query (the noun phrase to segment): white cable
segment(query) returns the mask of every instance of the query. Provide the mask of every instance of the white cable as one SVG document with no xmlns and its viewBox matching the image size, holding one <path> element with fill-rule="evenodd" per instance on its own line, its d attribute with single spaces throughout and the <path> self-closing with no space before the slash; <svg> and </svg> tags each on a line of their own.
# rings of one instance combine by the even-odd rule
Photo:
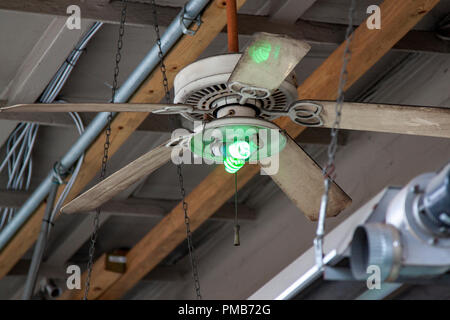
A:
<svg viewBox="0 0 450 320">
<path fill-rule="evenodd" d="M 72 175 L 63 191 L 62 192 L 59 198 L 56 202 L 53 209 L 50 219 L 52 223 L 59 212 L 62 206 L 75 182 L 81 168 L 84 158 L 84 153 L 78 160 Z M 74 112 L 69 112 L 69 114 L 72 118 L 75 124 L 80 135 L 84 132 L 84 125 L 82 120 L 78 113 Z M 48 233 L 49 235 L 52 225 L 51 223 L 49 227 Z"/>
</svg>

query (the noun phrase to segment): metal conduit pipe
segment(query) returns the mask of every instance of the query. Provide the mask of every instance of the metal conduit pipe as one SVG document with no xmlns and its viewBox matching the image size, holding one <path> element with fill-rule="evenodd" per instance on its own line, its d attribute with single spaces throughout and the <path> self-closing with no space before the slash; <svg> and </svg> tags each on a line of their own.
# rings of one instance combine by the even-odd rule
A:
<svg viewBox="0 0 450 320">
<path fill-rule="evenodd" d="M 30 267 L 28 273 L 23 294 L 22 299 L 24 300 L 28 300 L 32 297 L 38 276 L 39 269 L 44 253 L 46 246 L 51 215 L 57 192 L 59 185 L 55 178 L 53 184 L 51 188 L 48 196 L 47 201 L 43 222 L 41 226 L 41 231 L 38 238 L 35 250 L 34 250 Z"/>
<path fill-rule="evenodd" d="M 54 176 L 52 171 L 18 211 L 12 221 L 4 228 L 0 234 L 0 250 L 2 250 L 38 207 L 48 194 L 53 183 Z M 209 0 L 190 0 L 165 31 L 161 38 L 161 47 L 164 55 L 168 52 L 181 37 L 184 29 L 183 20 L 186 26 L 192 24 L 192 20 L 196 18 L 210 2 Z M 115 102 L 119 103 L 123 103 L 127 101 L 160 62 L 158 48 L 155 44 L 142 61 L 116 93 Z M 103 130 L 107 124 L 109 112 L 101 112 L 91 122 L 79 139 L 74 143 L 72 147 L 60 161 L 60 169 L 67 171 L 72 166 Z M 184 15 L 185 19 L 181 20 Z"/>
</svg>

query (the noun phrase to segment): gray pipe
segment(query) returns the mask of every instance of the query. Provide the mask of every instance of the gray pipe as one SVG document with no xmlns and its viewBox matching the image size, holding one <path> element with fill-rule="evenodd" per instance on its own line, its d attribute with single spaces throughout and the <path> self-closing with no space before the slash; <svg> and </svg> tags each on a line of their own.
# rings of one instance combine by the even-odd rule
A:
<svg viewBox="0 0 450 320">
<path fill-rule="evenodd" d="M 48 194 L 52 185 L 53 171 L 47 177 L 18 211 L 15 215 L 12 221 L 7 224 L 0 234 L 0 250 L 2 250 L 38 207 Z M 60 161 L 61 169 L 67 171 L 72 166 L 104 129 L 108 121 L 109 112 L 102 112 L 95 117 L 84 132 L 67 153 Z M 133 94 L 159 63 L 158 47 L 155 44 L 153 47 L 142 61 L 116 93 L 115 102 L 120 103 L 127 102 Z M 180 12 L 172 23 L 168 27 L 161 38 L 161 47 L 164 55 L 170 50 L 183 34 L 182 28 L 180 22 L 182 12 Z M 185 7 L 185 17 L 196 18 L 208 4 L 210 0 L 190 0 Z M 186 20 L 187 24 L 191 24 Z"/>
<path fill-rule="evenodd" d="M 40 266 L 45 250 L 47 242 L 49 225 L 52 212 L 59 184 L 54 180 L 47 198 L 47 202 L 45 211 L 44 218 L 41 225 L 41 230 L 34 250 L 30 267 L 28 273 L 23 294 L 22 300 L 30 300 L 33 294 L 37 279 Z"/>
</svg>

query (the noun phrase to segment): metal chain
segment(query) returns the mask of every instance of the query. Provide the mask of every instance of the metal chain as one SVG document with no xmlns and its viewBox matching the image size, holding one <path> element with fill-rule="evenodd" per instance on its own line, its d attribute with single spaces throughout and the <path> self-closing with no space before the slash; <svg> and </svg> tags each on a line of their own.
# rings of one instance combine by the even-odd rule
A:
<svg viewBox="0 0 450 320">
<path fill-rule="evenodd" d="M 152 4 L 153 13 L 154 21 L 154 27 L 157 38 L 157 44 L 159 51 L 158 53 L 160 61 L 160 68 L 163 78 L 163 84 L 165 92 L 165 101 L 166 103 L 170 103 L 171 99 L 169 85 L 166 73 L 166 67 L 164 62 L 164 58 L 161 41 L 160 33 L 157 15 L 158 17 L 156 2 L 155 4 L 155 0 L 152 0 L 151 4 Z"/>
<path fill-rule="evenodd" d="M 192 270 L 192 274 L 194 282 L 194 287 L 198 301 L 202 299 L 200 287 L 200 283 L 198 269 L 198 264 L 195 253 L 195 249 L 193 245 L 192 237 L 192 233 L 190 227 L 190 219 L 188 215 L 188 205 L 185 199 L 186 195 L 183 178 L 182 171 L 182 166 L 180 163 L 177 167 L 177 172 L 179 180 L 180 190 L 182 198 L 182 205 L 184 213 L 184 217 L 186 228 L 186 234 L 190 261 Z M 161 40 L 157 16 L 158 16 L 155 0 L 152 0 L 151 2 L 153 10 L 154 22 L 154 27 L 157 38 L 157 44 L 159 51 L 160 65 L 160 69 L 163 79 L 163 84 L 165 92 L 165 102 L 170 103 L 171 99 L 169 85 L 166 72 L 166 67 L 164 63 L 164 56 L 162 48 Z"/>
<path fill-rule="evenodd" d="M 198 301 L 202 299 L 200 287 L 200 283 L 198 271 L 198 263 L 195 254 L 195 250 L 192 239 L 192 234 L 190 228 L 190 219 L 188 215 L 188 206 L 185 200 L 186 193 L 185 191 L 181 165 L 177 165 L 177 171 L 179 179 L 180 190 L 182 198 L 182 205 L 183 209 L 186 228 L 186 234 L 188 247 L 189 255 L 194 283 L 194 287 Z"/>
<path fill-rule="evenodd" d="M 121 50 L 123 46 L 123 38 L 125 29 L 125 25 L 127 6 L 127 0 L 122 0 L 122 8 L 121 15 L 115 60 L 115 66 L 114 71 L 111 102 L 114 103 L 116 94 L 118 87 L 119 66 L 121 59 Z M 93 222 L 94 230 L 91 235 L 89 253 L 89 257 L 87 269 L 88 271 L 85 284 L 85 290 L 83 300 L 87 300 L 89 291 L 95 252 L 95 246 L 97 241 L 99 226 L 99 221 L 101 210 L 100 206 L 96 211 Z M 110 147 L 111 125 L 113 114 L 110 112 L 107 119 L 107 125 L 105 131 L 105 138 L 104 149 L 101 167 L 100 178 L 101 180 L 105 179 L 107 166 L 109 149 Z"/>
<path fill-rule="evenodd" d="M 314 240 L 315 254 L 316 264 L 320 270 L 323 269 L 324 264 L 323 259 L 323 244 L 325 220 L 329 196 L 330 179 L 333 179 L 333 176 L 335 168 L 335 156 L 337 149 L 338 135 L 339 131 L 346 86 L 348 74 L 347 65 L 351 58 L 351 51 L 350 46 L 353 36 L 353 17 L 356 5 L 356 1 L 352 0 L 348 12 L 348 24 L 345 37 L 345 41 L 346 43 L 343 58 L 342 68 L 340 74 L 337 101 L 335 107 L 335 119 L 331 131 L 331 140 L 327 150 L 328 159 L 327 164 L 323 169 L 324 181 L 324 191 L 321 200 L 318 223 L 316 232 L 316 236 Z"/>
</svg>

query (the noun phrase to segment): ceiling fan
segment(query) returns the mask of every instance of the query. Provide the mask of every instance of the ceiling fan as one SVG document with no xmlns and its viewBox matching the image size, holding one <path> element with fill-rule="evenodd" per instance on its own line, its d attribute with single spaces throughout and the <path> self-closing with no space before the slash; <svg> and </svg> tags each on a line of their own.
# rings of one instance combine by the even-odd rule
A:
<svg viewBox="0 0 450 320">
<path fill-rule="evenodd" d="M 227 54 L 210 57 L 190 64 L 178 73 L 174 82 L 175 97 L 174 104 L 100 104 L 96 103 L 76 104 L 24 104 L 1 108 L 0 112 L 148 112 L 159 114 L 179 114 L 194 122 L 194 129 L 191 133 L 173 138 L 145 154 L 108 177 L 61 208 L 64 213 L 86 212 L 95 209 L 131 185 L 154 171 L 170 160 L 176 150 L 189 150 L 197 157 L 212 161 L 223 162 L 227 171 L 234 174 L 248 162 L 259 162 L 267 172 L 267 162 L 279 157 L 279 169 L 271 177 L 309 218 L 316 217 L 323 188 L 322 170 L 295 142 L 290 136 L 271 121 L 284 115 L 300 126 L 329 127 L 333 126 L 335 101 L 297 101 L 297 92 L 293 69 L 311 48 L 307 43 L 284 36 L 258 32 L 243 54 Z M 399 133 L 450 138 L 450 108 L 424 107 L 359 103 L 344 103 L 344 113 L 340 127 L 345 129 Z M 327 215 L 335 216 L 350 203 L 349 197 L 334 182 L 330 189 L 330 202 Z M 300 164 L 301 172 L 293 172 L 288 166 L 292 163 Z"/>
</svg>

